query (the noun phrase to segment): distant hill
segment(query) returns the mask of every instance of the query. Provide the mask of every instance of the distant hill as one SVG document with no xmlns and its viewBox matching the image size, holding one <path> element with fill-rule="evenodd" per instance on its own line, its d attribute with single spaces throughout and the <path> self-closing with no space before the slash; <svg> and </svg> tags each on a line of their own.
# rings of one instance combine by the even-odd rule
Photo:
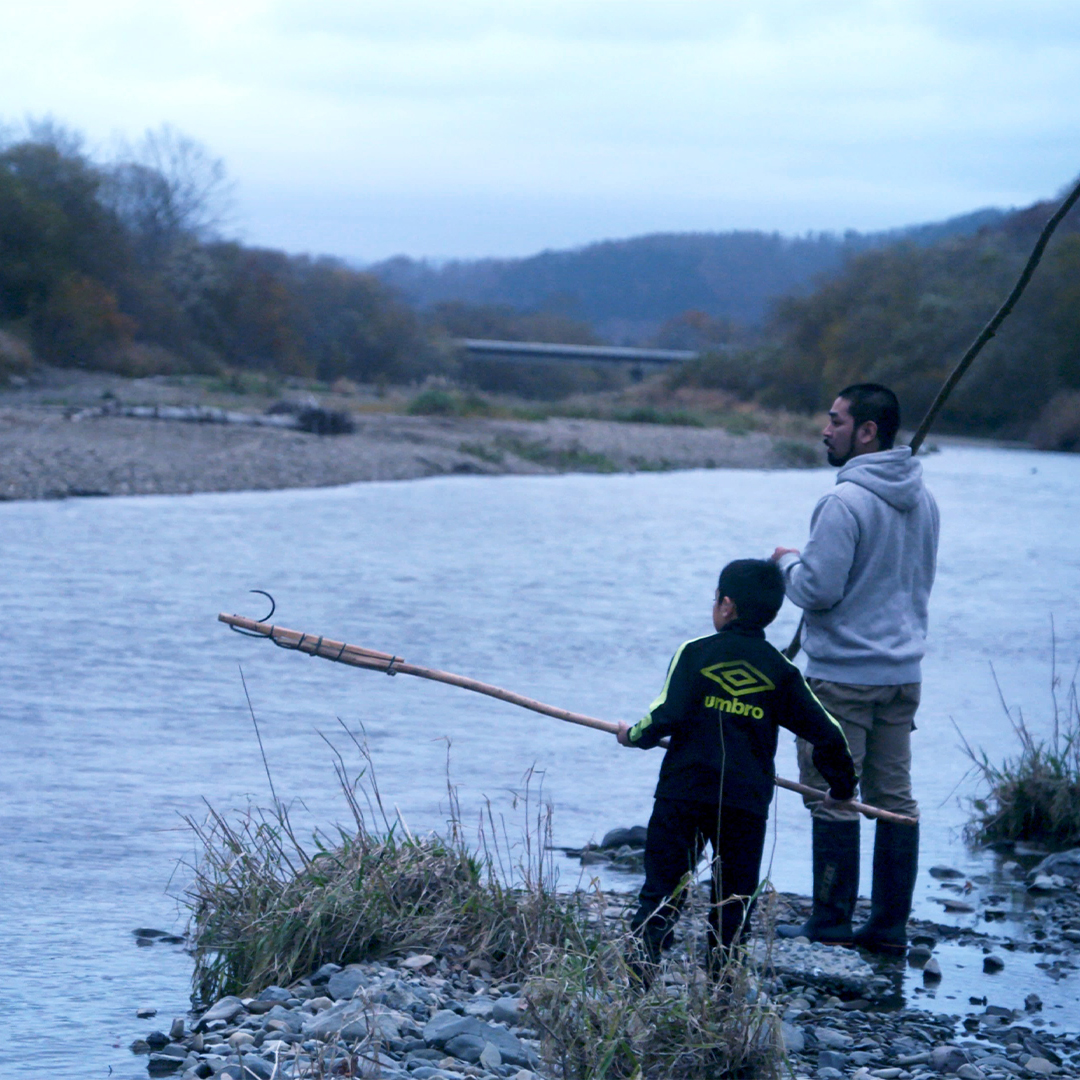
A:
<svg viewBox="0 0 1080 1080">
<path fill-rule="evenodd" d="M 761 322 L 776 297 L 806 292 L 819 278 L 836 273 L 850 255 L 904 240 L 926 247 L 950 236 L 967 236 L 1004 219 L 1004 211 L 984 209 L 944 221 L 877 233 L 815 234 L 793 238 L 774 233 L 736 231 L 723 233 L 655 234 L 624 240 L 603 241 L 567 251 L 547 251 L 527 258 L 454 261 L 439 266 L 401 256 L 365 268 L 422 308 L 450 300 L 480 305 L 507 305 L 521 311 L 548 311 L 591 322 L 603 339 L 635 344 L 654 334 L 660 324 L 690 309 L 751 326 Z"/>
<path fill-rule="evenodd" d="M 1014 287 L 1036 241 L 1059 202 L 1043 201 L 1005 215 L 999 222 L 972 234 L 946 236 L 933 243 L 905 242 L 881 244 L 851 256 L 836 273 L 806 293 L 778 299 L 756 342 L 740 350 L 707 355 L 676 373 L 680 385 L 723 390 L 764 405 L 804 412 L 824 408 L 841 386 L 866 381 L 886 383 L 896 391 L 911 424 L 926 412 L 946 375 Z M 1080 209 L 1078 205 L 1059 225 L 1021 299 L 942 410 L 937 430 L 1031 440 L 1043 449 L 1080 450 Z"/>
</svg>

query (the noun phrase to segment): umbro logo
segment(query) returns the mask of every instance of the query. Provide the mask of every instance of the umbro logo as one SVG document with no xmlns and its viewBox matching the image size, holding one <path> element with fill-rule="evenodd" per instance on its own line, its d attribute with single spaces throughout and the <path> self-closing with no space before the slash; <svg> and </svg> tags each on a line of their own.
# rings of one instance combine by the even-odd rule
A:
<svg viewBox="0 0 1080 1080">
<path fill-rule="evenodd" d="M 701 670 L 701 674 L 720 685 L 728 693 L 736 698 L 775 689 L 775 684 L 756 668 L 747 662 L 738 660 L 719 663 Z"/>
</svg>

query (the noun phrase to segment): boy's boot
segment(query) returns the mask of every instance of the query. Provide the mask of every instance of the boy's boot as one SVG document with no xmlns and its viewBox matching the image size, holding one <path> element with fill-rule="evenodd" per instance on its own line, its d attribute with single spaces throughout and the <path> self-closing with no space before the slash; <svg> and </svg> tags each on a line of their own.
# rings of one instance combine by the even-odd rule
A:
<svg viewBox="0 0 1080 1080">
<path fill-rule="evenodd" d="M 810 940 L 834 944 L 849 944 L 852 939 L 852 917 L 858 890 L 859 872 L 859 821 L 828 821 L 814 817 L 812 821 L 813 889 L 813 908 L 809 919 L 803 925 L 782 925 L 777 927 L 777 935 L 784 938 L 804 936 Z"/>
<path fill-rule="evenodd" d="M 910 910 L 918 863 L 919 827 L 878 820 L 875 838 L 870 919 L 852 935 L 855 944 L 872 951 L 903 956 L 907 946 L 906 928 Z"/>
</svg>

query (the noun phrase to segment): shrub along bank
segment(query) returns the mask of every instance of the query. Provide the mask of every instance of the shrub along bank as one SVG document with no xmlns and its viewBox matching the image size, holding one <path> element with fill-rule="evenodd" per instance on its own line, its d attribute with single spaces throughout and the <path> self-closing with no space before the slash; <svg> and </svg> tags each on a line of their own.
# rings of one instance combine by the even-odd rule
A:
<svg viewBox="0 0 1080 1080">
<path fill-rule="evenodd" d="M 1017 739 L 1016 753 L 999 762 L 992 760 L 984 748 L 975 749 L 964 739 L 964 747 L 987 794 L 972 800 L 973 817 L 966 831 L 970 842 L 980 845 L 1009 845 L 1018 841 L 1041 843 L 1056 851 L 1080 846 L 1080 708 L 1075 677 L 1061 700 L 1056 671 L 1052 675 L 1052 711 L 1047 734 L 1041 738 L 1032 730 L 1020 709 L 1010 712 L 1002 699 Z"/>
</svg>

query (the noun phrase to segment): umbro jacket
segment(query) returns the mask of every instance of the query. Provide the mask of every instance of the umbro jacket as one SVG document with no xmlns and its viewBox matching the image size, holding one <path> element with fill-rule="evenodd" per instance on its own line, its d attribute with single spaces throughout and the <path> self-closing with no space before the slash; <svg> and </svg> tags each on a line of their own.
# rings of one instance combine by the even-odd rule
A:
<svg viewBox="0 0 1080 1080">
<path fill-rule="evenodd" d="M 679 648 L 670 663 L 664 687 L 643 719 L 629 731 L 630 743 L 644 749 L 655 747 L 663 737 L 670 737 L 654 797 L 726 805 L 766 817 L 772 797 L 779 726 L 814 744 L 813 761 L 836 799 L 847 799 L 855 793 L 856 773 L 842 728 L 810 691 L 800 671 L 766 641 L 763 629 L 735 620 L 716 634 L 688 641 Z"/>
</svg>

